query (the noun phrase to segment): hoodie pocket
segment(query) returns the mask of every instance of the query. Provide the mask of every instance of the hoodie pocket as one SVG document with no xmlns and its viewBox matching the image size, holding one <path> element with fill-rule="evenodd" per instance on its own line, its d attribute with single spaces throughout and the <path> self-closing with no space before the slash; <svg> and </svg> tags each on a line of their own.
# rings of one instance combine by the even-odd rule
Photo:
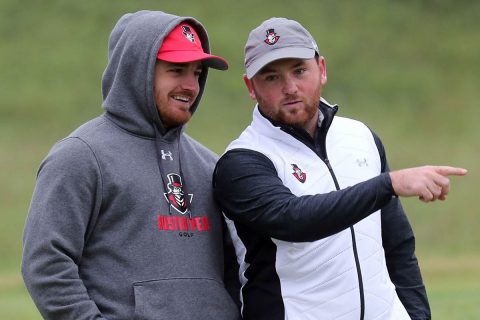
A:
<svg viewBox="0 0 480 320">
<path fill-rule="evenodd" d="M 237 307 L 222 284 L 214 280 L 202 278 L 176 278 L 172 279 L 167 279 L 138 282 L 133 284 L 135 300 L 135 320 L 167 320 L 171 319 L 194 320 L 209 320 L 213 319 L 230 320 L 235 320 L 239 319 Z"/>
</svg>

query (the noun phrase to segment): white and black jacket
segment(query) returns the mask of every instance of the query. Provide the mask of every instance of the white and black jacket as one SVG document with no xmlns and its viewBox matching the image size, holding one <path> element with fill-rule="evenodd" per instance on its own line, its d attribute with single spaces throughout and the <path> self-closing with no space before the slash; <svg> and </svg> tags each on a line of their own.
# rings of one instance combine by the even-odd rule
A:
<svg viewBox="0 0 480 320">
<path fill-rule="evenodd" d="M 378 137 L 360 122 L 336 116 L 337 106 L 332 107 L 322 100 L 320 108 L 324 118 L 315 138 L 311 138 L 306 132 L 277 125 L 262 115 L 257 106 L 254 111 L 253 122 L 238 139 L 231 143 L 217 165 L 214 177 L 214 194 L 224 212 L 236 247 L 241 285 L 242 313 L 244 319 L 396 319 L 430 319 L 430 309 L 416 258 L 413 232 L 399 201 L 394 195 L 383 147 Z"/>
</svg>

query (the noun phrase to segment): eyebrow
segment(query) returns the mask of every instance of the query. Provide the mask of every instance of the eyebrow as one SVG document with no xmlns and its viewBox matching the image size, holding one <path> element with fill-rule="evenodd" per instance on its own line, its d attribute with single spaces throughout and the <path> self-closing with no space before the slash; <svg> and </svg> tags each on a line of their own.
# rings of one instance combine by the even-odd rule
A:
<svg viewBox="0 0 480 320">
<path fill-rule="evenodd" d="M 272 68 L 267 65 L 258 71 L 258 74 L 264 74 L 269 73 L 276 72 L 276 70 Z M 304 64 L 304 60 L 301 60 L 299 61 L 290 67 L 291 68 L 293 69 L 298 67 Z"/>
<path fill-rule="evenodd" d="M 175 67 L 186 67 L 189 63 L 193 63 L 191 62 L 180 63 L 165 61 L 167 64 L 167 65 Z M 203 63 L 200 62 L 197 66 L 197 69 L 202 69 L 204 68 Z"/>
<path fill-rule="evenodd" d="M 274 72 L 276 71 L 268 68 L 268 67 L 264 67 L 258 71 L 259 76 L 260 75 L 268 73 Z"/>
</svg>

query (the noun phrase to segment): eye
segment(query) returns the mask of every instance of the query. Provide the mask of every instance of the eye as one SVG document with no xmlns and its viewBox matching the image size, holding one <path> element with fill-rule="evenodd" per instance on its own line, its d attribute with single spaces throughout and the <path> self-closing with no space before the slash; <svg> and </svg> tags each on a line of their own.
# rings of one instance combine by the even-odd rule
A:
<svg viewBox="0 0 480 320">
<path fill-rule="evenodd" d="M 295 74 L 300 75 L 304 74 L 307 70 L 305 67 L 300 67 L 296 69 L 295 70 Z"/>
<path fill-rule="evenodd" d="M 197 69 L 195 72 L 195 76 L 198 77 L 200 76 L 203 71 L 203 69 Z"/>
<path fill-rule="evenodd" d="M 279 77 L 277 75 L 273 74 L 267 74 L 269 75 L 265 75 L 264 80 L 268 82 L 270 82 L 275 80 Z"/>
<path fill-rule="evenodd" d="M 183 68 L 177 67 L 173 67 L 168 70 L 168 71 L 173 73 L 180 74 L 183 72 Z"/>
</svg>

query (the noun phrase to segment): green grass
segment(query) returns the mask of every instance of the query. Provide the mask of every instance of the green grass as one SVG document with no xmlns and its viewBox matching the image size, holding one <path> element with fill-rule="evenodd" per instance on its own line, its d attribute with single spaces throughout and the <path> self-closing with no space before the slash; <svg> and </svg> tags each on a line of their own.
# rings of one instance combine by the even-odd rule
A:
<svg viewBox="0 0 480 320">
<path fill-rule="evenodd" d="M 475 320 L 480 319 L 480 283 L 478 279 L 478 271 L 480 267 L 480 258 L 476 256 L 455 256 L 447 257 L 429 256 L 421 259 L 424 279 L 429 297 L 433 319 L 438 320 L 450 320 L 454 319 L 469 320 Z M 28 294 L 19 275 L 15 274 L 0 273 L 0 319 L 32 320 L 41 318 L 33 303 L 29 298 Z"/>
<path fill-rule="evenodd" d="M 46 2 L 3 0 L 0 5 L 0 213 L 0 319 L 40 319 L 19 277 L 22 230 L 34 185 L 36 170 L 53 143 L 87 120 L 101 113 L 100 79 L 107 60 L 107 40 L 112 27 L 122 13 L 145 8 L 195 16 L 207 27 L 214 53 L 224 56 L 231 64 L 228 72 L 211 71 L 204 99 L 188 128 L 190 134 L 218 153 L 249 124 L 253 103 L 248 96 L 242 80 L 243 47 L 249 30 L 270 16 L 283 16 L 299 20 L 310 29 L 327 61 L 328 83 L 324 91 L 327 100 L 340 104 L 340 115 L 360 119 L 376 131 L 384 142 L 392 169 L 425 164 L 449 164 L 467 167 L 470 171 L 468 177 L 452 178 L 452 191 L 447 201 L 425 204 L 415 199 L 405 199 L 403 203 L 416 234 L 418 255 L 422 263 L 434 319 L 480 319 L 479 278 L 480 211 L 475 201 L 480 179 L 480 131 L 479 127 L 480 47 L 480 2 L 463 0 L 349 1 L 300 0 L 287 2 L 265 3 L 251 0 L 237 1 L 207 0 L 161 1 L 72 1 L 50 0 Z"/>
<path fill-rule="evenodd" d="M 24 286 L 21 277 L 18 273 L 12 273 L 2 272 L 0 275 L 0 318 L 4 319 L 27 320 L 42 319 L 29 296 L 27 291 Z"/>
<path fill-rule="evenodd" d="M 437 319 L 456 319 L 469 320 L 480 319 L 480 282 L 478 277 L 480 268 L 480 258 L 477 256 L 452 256 L 446 257 L 437 257 L 425 258 L 423 262 L 423 274 L 429 296 L 432 312 L 432 318 Z"/>
</svg>

